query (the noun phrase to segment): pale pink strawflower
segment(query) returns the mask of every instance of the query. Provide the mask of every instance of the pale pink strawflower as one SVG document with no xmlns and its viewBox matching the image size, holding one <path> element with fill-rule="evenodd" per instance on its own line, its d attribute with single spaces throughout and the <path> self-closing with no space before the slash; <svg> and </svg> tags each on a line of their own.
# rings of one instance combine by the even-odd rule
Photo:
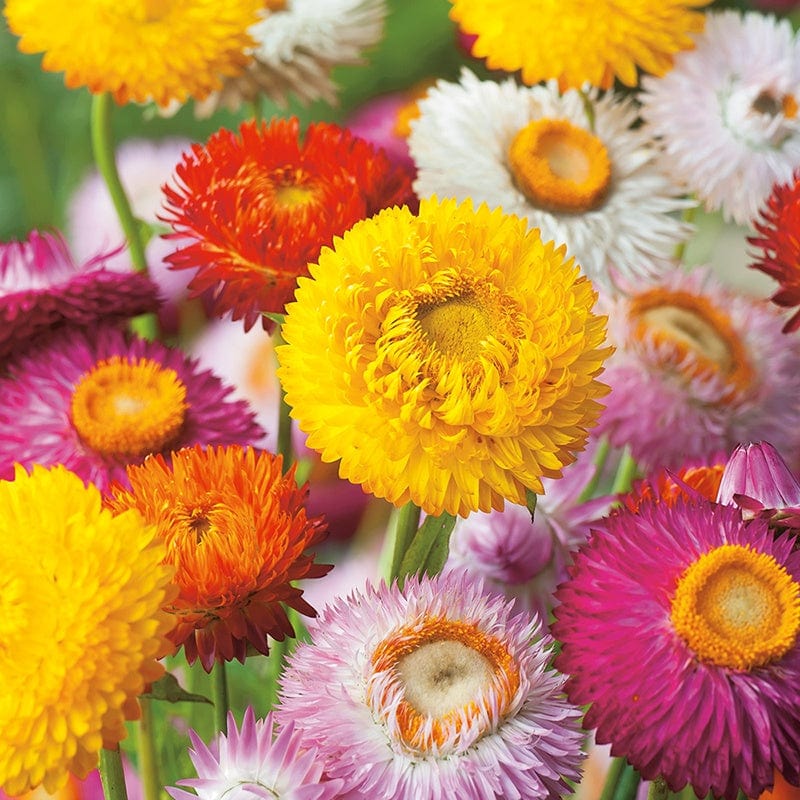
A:
<svg viewBox="0 0 800 800">
<path fill-rule="evenodd" d="M 429 578 L 407 577 L 403 588 L 371 585 L 331 604 L 310 627 L 311 642 L 297 647 L 283 675 L 277 717 L 282 724 L 292 724 L 318 749 L 323 768 L 333 777 L 343 779 L 345 796 L 354 800 L 408 800 L 559 798 L 571 791 L 568 782 L 577 778 L 582 757 L 578 710 L 562 699 L 562 677 L 548 668 L 550 640 L 531 616 L 512 612 L 512 605 L 497 594 L 487 594 L 481 582 L 461 572 Z"/>
<path fill-rule="evenodd" d="M 97 246 L 84 262 L 75 261 L 60 233 L 32 231 L 26 241 L 12 241 L 0 244 L 0 362 L 16 351 L 28 347 L 33 338 L 65 324 L 89 326 L 101 321 L 119 321 L 157 309 L 159 303 L 157 287 L 147 276 L 133 273 L 123 275 L 109 269 L 109 261 L 120 249 L 99 253 Z"/>
<path fill-rule="evenodd" d="M 227 734 L 220 734 L 207 746 L 193 730 L 189 734 L 192 744 L 189 754 L 198 777 L 178 781 L 178 785 L 192 788 L 193 792 L 167 786 L 167 792 L 176 800 L 268 800 L 275 797 L 284 800 L 332 800 L 340 796 L 341 781 L 326 779 L 315 749 L 309 748 L 290 724 L 277 731 L 273 714 L 269 713 L 265 719 L 256 720 L 252 707 L 247 706 L 241 727 L 237 728 L 233 713 L 228 714 Z"/>
</svg>

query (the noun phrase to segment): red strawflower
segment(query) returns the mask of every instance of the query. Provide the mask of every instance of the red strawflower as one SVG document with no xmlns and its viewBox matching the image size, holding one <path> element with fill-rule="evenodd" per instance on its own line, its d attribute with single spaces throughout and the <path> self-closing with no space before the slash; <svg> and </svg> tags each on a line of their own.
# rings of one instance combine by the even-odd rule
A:
<svg viewBox="0 0 800 800">
<path fill-rule="evenodd" d="M 781 288 L 770 298 L 776 305 L 789 308 L 800 306 L 800 172 L 796 172 L 792 183 L 775 186 L 759 219 L 754 221 L 754 226 L 759 235 L 748 239 L 749 243 L 761 249 L 758 260 L 750 266 L 758 269 L 778 281 Z M 800 328 L 800 309 L 784 324 L 783 333 L 790 333 Z"/>
<path fill-rule="evenodd" d="M 238 135 L 224 128 L 211 136 L 205 146 L 193 145 L 176 167 L 174 186 L 164 185 L 167 215 L 163 218 L 175 231 L 166 237 L 193 240 L 166 258 L 174 269 L 197 269 L 188 287 L 195 294 L 210 293 L 216 315 L 232 311 L 234 319 L 244 319 L 245 329 L 252 327 L 263 312 L 281 313 L 293 294 L 298 276 L 307 274 L 307 263 L 316 261 L 321 249 L 357 222 L 388 206 L 414 203 L 409 173 L 392 165 L 384 152 L 331 123 L 311 123 L 301 143 L 297 118 L 243 123 Z M 261 318 L 265 328 L 271 327 L 268 319 Z"/>
<path fill-rule="evenodd" d="M 689 500 L 697 496 L 712 501 L 716 499 L 726 460 L 723 455 L 707 464 L 695 463 L 686 465 L 675 471 L 661 469 L 644 479 L 635 481 L 631 491 L 620 497 L 622 504 L 631 511 L 637 512 L 642 504 L 657 500 L 668 505 L 673 505 L 679 500 Z"/>
</svg>

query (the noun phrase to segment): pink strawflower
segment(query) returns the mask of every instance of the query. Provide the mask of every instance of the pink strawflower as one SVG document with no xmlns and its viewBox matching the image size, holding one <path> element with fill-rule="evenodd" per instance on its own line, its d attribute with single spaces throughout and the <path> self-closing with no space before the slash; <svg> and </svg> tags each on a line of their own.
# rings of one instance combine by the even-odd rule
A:
<svg viewBox="0 0 800 800">
<path fill-rule="evenodd" d="M 344 781 L 344 795 L 353 800 L 417 800 L 558 798 L 571 791 L 567 781 L 577 778 L 582 736 L 578 727 L 580 712 L 562 699 L 563 677 L 548 669 L 550 640 L 528 614 L 513 614 L 510 604 L 498 595 L 485 593 L 481 582 L 461 572 L 427 578 L 407 577 L 404 587 L 370 586 L 330 605 L 311 626 L 312 643 L 299 645 L 284 672 L 277 718 L 284 726 L 293 723 L 316 748 L 325 772 Z"/>
<path fill-rule="evenodd" d="M 656 283 L 636 285 L 623 295 L 601 297 L 600 307 L 609 317 L 608 341 L 617 348 L 606 364 L 603 378 L 612 388 L 594 434 L 607 436 L 615 447 L 628 445 L 641 468 L 647 471 L 660 467 L 677 468 L 718 451 L 730 452 L 739 442 L 763 439 L 785 442 L 787 452 L 796 452 L 800 438 L 800 339 L 782 335 L 783 318 L 778 311 L 746 295 L 725 288 L 706 270 L 697 269 L 689 273 L 675 268 Z"/>
<path fill-rule="evenodd" d="M 796 786 L 800 781 L 800 552 L 793 549 L 797 540 L 785 533 L 775 537 L 763 519 L 744 521 L 738 509 L 699 499 L 690 503 L 680 499 L 672 506 L 652 500 L 641 505 L 637 514 L 624 508 L 611 515 L 577 554 L 570 579 L 558 589 L 553 633 L 564 645 L 555 665 L 570 676 L 565 687 L 569 699 L 580 706 L 589 705 L 583 725 L 595 729 L 598 743 L 611 743 L 613 755 L 626 757 L 646 781 L 661 776 L 675 793 L 690 783 L 698 797 L 713 796 L 734 800 L 740 791 L 753 799 L 772 786 L 775 768 Z"/>
<path fill-rule="evenodd" d="M 116 255 L 114 251 L 97 254 L 80 264 L 75 263 L 61 234 L 32 231 L 25 242 L 15 241 L 0 244 L 0 362 L 16 351 L 29 345 L 32 338 L 65 323 L 87 327 L 101 320 L 121 320 L 155 310 L 158 306 L 157 286 L 147 277 L 140 274 L 120 274 L 108 268 L 108 260 Z"/>
<path fill-rule="evenodd" d="M 179 785 L 193 788 L 194 792 L 168 787 L 167 792 L 176 800 L 220 800 L 267 800 L 272 797 L 287 800 L 332 800 L 340 796 L 341 781 L 327 780 L 315 750 L 304 743 L 291 724 L 284 727 L 276 734 L 274 717 L 270 712 L 265 719 L 256 720 L 252 707 L 247 707 L 241 728 L 237 729 L 233 714 L 229 712 L 227 734 L 219 734 L 208 747 L 193 730 L 189 732 L 193 748 L 188 751 L 198 777 L 179 781 Z"/>
<path fill-rule="evenodd" d="M 781 527 L 800 528 L 800 480 L 791 470 L 775 447 L 767 442 L 740 444 L 731 455 L 724 469 L 717 497 L 717 502 L 739 506 L 745 516 L 757 515 L 765 518 L 774 526 Z"/>
<path fill-rule="evenodd" d="M 192 445 L 249 444 L 264 435 L 247 403 L 229 398 L 231 390 L 209 371 L 201 371 L 181 351 L 129 336 L 112 326 L 98 326 L 90 332 L 68 327 L 8 362 L 6 375 L 0 379 L 0 479 L 12 478 L 15 461 L 28 468 L 35 463 L 47 466 L 60 463 L 103 490 L 114 480 L 127 487 L 126 465 L 140 463 L 148 453 L 173 451 Z"/>
<path fill-rule="evenodd" d="M 579 496 L 595 472 L 595 465 L 585 455 L 565 470 L 561 480 L 544 479 L 545 493 L 538 499 L 533 522 L 527 508 L 509 503 L 503 512 L 474 513 L 465 519 L 458 521 L 451 537 L 449 555 L 444 569 L 464 569 L 473 575 L 483 577 L 487 586 L 514 600 L 517 609 L 536 613 L 545 624 L 553 604 L 553 593 L 558 583 L 566 578 L 566 567 L 571 561 L 571 554 L 588 536 L 590 524 L 607 513 L 614 498 L 600 497 L 584 502 L 579 502 Z"/>
</svg>

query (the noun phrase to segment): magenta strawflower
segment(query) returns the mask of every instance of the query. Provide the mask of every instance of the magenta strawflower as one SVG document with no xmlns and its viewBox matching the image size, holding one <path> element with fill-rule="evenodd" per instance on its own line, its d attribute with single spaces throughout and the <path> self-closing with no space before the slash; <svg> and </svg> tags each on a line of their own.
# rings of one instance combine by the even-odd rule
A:
<svg viewBox="0 0 800 800">
<path fill-rule="evenodd" d="M 141 462 L 148 453 L 173 451 L 190 445 L 249 444 L 263 435 L 247 403 L 229 398 L 231 390 L 209 371 L 201 371 L 181 351 L 129 336 L 111 325 L 95 327 L 90 333 L 76 328 L 65 328 L 8 362 L 6 375 L 0 379 L 0 478 L 11 478 L 14 463 L 50 465 L 60 463 L 103 490 L 114 480 L 128 486 L 125 466 Z"/>
<path fill-rule="evenodd" d="M 179 781 L 178 785 L 193 788 L 194 792 L 167 787 L 167 792 L 176 800 L 218 800 L 223 797 L 227 800 L 265 800 L 269 798 L 284 798 L 288 800 L 332 800 L 340 796 L 341 781 L 326 779 L 315 749 L 308 746 L 290 724 L 276 733 L 275 719 L 270 712 L 265 719 L 256 720 L 252 707 L 247 707 L 241 729 L 237 729 L 234 717 L 229 713 L 227 735 L 221 734 L 207 747 L 193 730 L 189 734 L 193 748 L 188 752 L 199 777 Z"/>
<path fill-rule="evenodd" d="M 156 310 L 159 304 L 157 287 L 147 276 L 131 272 L 123 273 L 106 268 L 106 262 L 120 252 L 121 248 L 95 256 L 82 264 L 75 263 L 61 234 L 32 231 L 25 242 L 15 241 L 0 244 L 0 362 L 22 347 L 27 347 L 33 337 L 65 323 L 87 326 L 102 320 L 123 320 L 136 315 Z"/>
<path fill-rule="evenodd" d="M 724 468 L 717 498 L 717 502 L 739 506 L 745 516 L 761 516 L 777 527 L 800 528 L 800 482 L 775 447 L 766 441 L 737 446 Z"/>
<path fill-rule="evenodd" d="M 772 785 L 775 769 L 794 785 L 800 783 L 800 551 L 793 549 L 797 539 L 785 533 L 775 537 L 764 519 L 744 521 L 738 509 L 700 500 L 688 503 L 680 499 L 672 506 L 652 500 L 641 504 L 638 513 L 625 509 L 612 514 L 576 556 L 570 579 L 558 589 L 553 633 L 564 645 L 555 665 L 569 675 L 565 690 L 572 703 L 589 705 L 583 725 L 596 729 L 597 742 L 612 744 L 612 754 L 626 757 L 646 781 L 662 776 L 673 792 L 690 783 L 699 798 L 711 793 L 732 800 L 741 792 L 755 798 Z"/>
<path fill-rule="evenodd" d="M 563 700 L 561 676 L 548 669 L 550 640 L 528 614 L 514 614 L 505 598 L 484 592 L 482 582 L 460 572 L 428 578 L 408 578 L 402 590 L 397 586 L 372 586 L 333 602 L 310 627 L 312 643 L 299 645 L 284 673 L 277 718 L 284 726 L 292 723 L 318 751 L 325 772 L 344 781 L 343 796 L 360 800 L 379 797 L 383 800 L 473 800 L 558 798 L 571 791 L 566 781 L 577 778 L 582 736 L 578 727 L 579 711 Z"/>
</svg>

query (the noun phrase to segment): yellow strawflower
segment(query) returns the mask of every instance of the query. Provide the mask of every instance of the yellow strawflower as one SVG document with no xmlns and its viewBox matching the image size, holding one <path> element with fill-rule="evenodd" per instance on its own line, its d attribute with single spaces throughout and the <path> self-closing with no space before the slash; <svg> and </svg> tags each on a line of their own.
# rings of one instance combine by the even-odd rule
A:
<svg viewBox="0 0 800 800">
<path fill-rule="evenodd" d="M 64 785 L 70 772 L 82 779 L 97 764 L 101 747 L 114 747 L 126 734 L 124 722 L 139 715 L 138 695 L 164 671 L 156 659 L 171 650 L 166 636 L 174 620 L 160 609 L 175 593 L 170 584 L 172 569 L 161 564 L 165 547 L 136 510 L 115 516 L 103 507 L 100 492 L 60 465 L 48 470 L 36 465 L 30 475 L 18 465 L 14 481 L 0 482 L 0 687 L 0 786 L 7 794 L 18 795 L 42 784 L 49 793 Z"/>
<path fill-rule="evenodd" d="M 42 67 L 49 71 L 64 71 L 66 85 L 71 88 L 85 86 L 93 93 L 111 92 L 118 103 L 154 101 L 161 106 L 184 102 L 189 98 L 202 99 L 222 87 L 222 78 L 241 74 L 253 59 L 249 51 L 256 43 L 246 31 L 257 19 L 264 0 L 88 0 L 71 4 L 54 0 L 6 0 L 5 12 L 10 30 L 20 36 L 19 49 L 26 53 L 44 52 Z"/>
<path fill-rule="evenodd" d="M 525 503 L 526 488 L 542 493 L 541 477 L 557 477 L 582 446 L 602 407 L 597 401 L 608 389 L 595 379 L 609 350 L 603 346 L 605 319 L 592 313 L 596 292 L 562 248 L 542 241 L 537 231 L 528 232 L 525 221 L 486 208 L 433 199 L 422 201 L 418 217 L 405 207 L 389 209 L 354 226 L 310 267 L 311 279 L 301 278 L 282 332 L 288 344 L 278 349 L 279 373 L 294 417 L 324 461 L 340 460 L 340 475 L 398 506 L 411 500 L 429 514 L 451 513 L 465 515 L 474 510 L 503 509 L 504 500 Z"/>
<path fill-rule="evenodd" d="M 510 71 L 522 70 L 522 80 L 530 85 L 549 79 L 558 79 L 562 89 L 582 87 L 586 82 L 604 89 L 611 88 L 615 77 L 628 86 L 635 86 L 638 80 L 637 67 L 653 75 L 662 75 L 671 68 L 673 53 L 693 47 L 691 34 L 703 31 L 704 15 L 691 9 L 708 5 L 712 0 L 450 0 L 453 6 L 449 14 L 466 33 L 478 35 L 471 54 L 485 59 L 489 68 Z"/>
</svg>

